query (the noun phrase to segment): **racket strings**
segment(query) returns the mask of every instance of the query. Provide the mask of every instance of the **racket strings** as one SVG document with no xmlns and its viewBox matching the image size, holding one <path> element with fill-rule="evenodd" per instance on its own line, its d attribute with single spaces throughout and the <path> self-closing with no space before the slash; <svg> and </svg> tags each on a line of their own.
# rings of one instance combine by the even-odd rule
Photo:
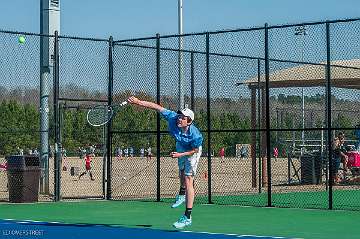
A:
<svg viewBox="0 0 360 239">
<path fill-rule="evenodd" d="M 98 126 L 105 124 L 111 119 L 113 112 L 111 108 L 109 107 L 95 107 L 89 111 L 87 116 L 88 120 L 88 121 L 91 125 Z"/>
</svg>

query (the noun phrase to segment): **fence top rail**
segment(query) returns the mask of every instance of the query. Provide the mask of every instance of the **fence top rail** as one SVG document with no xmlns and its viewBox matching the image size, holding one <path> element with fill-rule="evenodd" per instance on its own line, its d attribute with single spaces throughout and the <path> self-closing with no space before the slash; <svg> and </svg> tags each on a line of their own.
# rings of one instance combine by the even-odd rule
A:
<svg viewBox="0 0 360 239">
<path fill-rule="evenodd" d="M 47 34 L 35 33 L 20 31 L 15 31 L 0 29 L 0 33 L 10 34 L 19 35 L 33 36 L 46 37 L 55 37 L 55 35 L 53 34 Z M 62 35 L 58 35 L 58 38 L 81 40 L 98 41 L 102 41 L 107 42 L 110 40 L 108 39 L 95 38 L 91 38 L 72 36 Z"/>
<path fill-rule="evenodd" d="M 319 25 L 328 23 L 332 24 L 336 23 L 340 23 L 351 22 L 360 21 L 360 18 L 348 18 L 350 19 L 346 19 L 330 20 L 320 21 L 312 22 L 308 22 L 293 24 L 285 24 L 269 26 L 267 27 L 268 29 L 283 28 L 292 27 L 301 26 L 308 25 L 306 26 L 313 25 Z"/>
<path fill-rule="evenodd" d="M 95 41 L 105 42 L 109 42 L 109 39 L 95 38 L 78 37 L 74 36 L 60 35 L 59 35 L 58 37 L 60 38 L 67 39 L 80 40 Z"/>
<path fill-rule="evenodd" d="M 54 35 L 49 35 L 37 33 L 26 32 L 20 31 L 15 31 L 0 29 L 0 33 L 11 34 L 23 35 L 34 36 L 39 36 L 50 37 L 54 37 Z"/>
<path fill-rule="evenodd" d="M 126 39 L 113 41 L 114 44 L 117 44 L 127 42 L 141 41 L 150 40 L 154 40 L 158 38 L 155 36 L 151 37 L 147 37 L 139 38 Z"/>
</svg>

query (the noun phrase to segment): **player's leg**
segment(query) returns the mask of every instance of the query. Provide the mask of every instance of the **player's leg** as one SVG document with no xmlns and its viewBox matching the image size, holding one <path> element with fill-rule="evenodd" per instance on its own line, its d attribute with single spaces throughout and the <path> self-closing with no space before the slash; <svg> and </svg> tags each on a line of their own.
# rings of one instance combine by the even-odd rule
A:
<svg viewBox="0 0 360 239">
<path fill-rule="evenodd" d="M 186 208 L 185 212 L 173 225 L 174 227 L 178 229 L 182 229 L 187 226 L 189 226 L 192 224 L 192 220 L 191 215 L 194 199 L 195 193 L 194 194 L 193 180 L 193 176 L 185 175 L 186 195 L 186 200 L 185 198 L 186 204 Z"/>
<path fill-rule="evenodd" d="M 91 179 L 93 182 L 95 179 L 93 177 L 92 171 L 89 169 L 90 180 Z"/>
<path fill-rule="evenodd" d="M 194 189 L 194 178 L 195 177 L 186 175 L 185 177 L 186 193 L 186 208 L 185 213 L 186 217 L 190 219 L 193 206 L 195 194 Z"/>
<path fill-rule="evenodd" d="M 86 171 L 84 171 L 84 172 L 80 174 L 78 179 L 80 179 L 82 176 L 86 174 Z"/>
<path fill-rule="evenodd" d="M 177 208 L 178 207 L 183 203 L 184 203 L 186 198 L 185 197 L 186 190 L 185 181 L 184 168 L 185 170 L 185 159 L 183 158 L 179 158 L 178 160 L 179 174 L 180 186 L 179 193 L 176 197 L 175 202 L 171 207 L 173 208 Z"/>
<path fill-rule="evenodd" d="M 184 215 L 181 216 L 178 221 L 173 224 L 174 228 L 181 229 L 187 226 L 191 226 L 192 220 L 191 215 L 195 196 L 194 183 L 194 177 L 196 174 L 197 168 L 201 154 L 202 148 L 200 147 L 198 153 L 194 154 L 188 159 L 185 160 L 185 168 L 184 173 L 185 177 L 186 195 L 186 209 Z"/>
<path fill-rule="evenodd" d="M 342 157 L 343 168 L 346 173 L 348 170 L 348 157 Z"/>
<path fill-rule="evenodd" d="M 194 200 L 195 195 L 194 184 L 194 178 L 196 174 L 197 168 L 201 154 L 201 148 L 200 148 L 198 153 L 195 154 L 190 157 L 190 160 L 186 161 L 188 162 L 185 166 L 185 176 L 186 196 L 186 209 L 185 214 L 190 220 L 190 216 L 192 211 Z"/>
<path fill-rule="evenodd" d="M 333 169 L 333 182 L 336 184 L 340 182 L 339 171 L 341 161 L 340 158 L 336 157 L 334 157 L 333 162 L 334 162 Z"/>
</svg>

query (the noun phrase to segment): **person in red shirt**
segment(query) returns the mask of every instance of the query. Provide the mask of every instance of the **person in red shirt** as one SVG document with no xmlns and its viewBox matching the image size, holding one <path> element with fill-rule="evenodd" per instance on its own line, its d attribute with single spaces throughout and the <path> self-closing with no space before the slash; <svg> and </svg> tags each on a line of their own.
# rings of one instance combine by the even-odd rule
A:
<svg viewBox="0 0 360 239">
<path fill-rule="evenodd" d="M 224 147 L 222 147 L 219 152 L 219 155 L 221 159 L 221 163 L 225 162 L 224 161 L 225 154 L 225 150 Z"/>
<path fill-rule="evenodd" d="M 275 159 L 277 159 L 279 155 L 279 151 L 277 147 L 274 147 L 273 150 L 273 155 Z"/>
<path fill-rule="evenodd" d="M 79 175 L 79 181 L 81 177 L 86 174 L 89 173 L 91 180 L 94 181 L 95 179 L 93 177 L 91 169 L 91 164 L 92 160 L 91 155 L 90 153 L 87 153 L 85 157 L 85 168 L 86 170 L 84 172 Z"/>
</svg>

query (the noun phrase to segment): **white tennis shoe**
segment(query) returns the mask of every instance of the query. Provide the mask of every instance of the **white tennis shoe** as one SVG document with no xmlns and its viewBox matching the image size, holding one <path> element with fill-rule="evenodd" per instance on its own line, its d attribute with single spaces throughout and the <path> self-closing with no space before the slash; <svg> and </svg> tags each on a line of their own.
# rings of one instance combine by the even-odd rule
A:
<svg viewBox="0 0 360 239">
<path fill-rule="evenodd" d="M 176 208 L 178 207 L 185 202 L 185 195 L 177 195 L 176 198 L 175 203 L 170 207 L 172 208 Z"/>
<path fill-rule="evenodd" d="M 174 227 L 178 229 L 182 229 L 186 227 L 186 226 L 190 226 L 192 223 L 192 219 L 190 218 L 192 217 L 188 218 L 184 215 L 182 215 L 178 220 L 178 221 L 173 224 Z"/>
</svg>

